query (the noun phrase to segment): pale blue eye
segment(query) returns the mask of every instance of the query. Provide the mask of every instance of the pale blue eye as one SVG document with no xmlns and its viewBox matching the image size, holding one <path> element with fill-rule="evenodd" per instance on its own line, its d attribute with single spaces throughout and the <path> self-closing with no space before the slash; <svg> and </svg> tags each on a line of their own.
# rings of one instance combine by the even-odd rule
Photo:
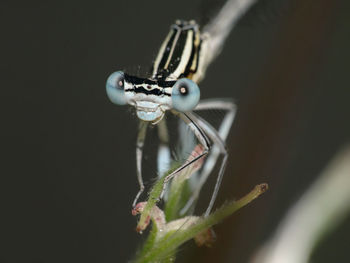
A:
<svg viewBox="0 0 350 263">
<path fill-rule="evenodd" d="M 109 98 L 113 103 L 120 105 L 124 105 L 127 103 L 126 100 L 124 90 L 124 74 L 122 71 L 118 71 L 113 73 L 108 77 L 106 84 L 106 91 Z"/>
<path fill-rule="evenodd" d="M 182 78 L 177 81 L 173 87 L 172 94 L 172 100 L 173 108 L 179 111 L 184 112 L 189 111 L 195 108 L 195 107 L 198 103 L 200 98 L 200 90 L 197 84 L 191 80 L 190 79 Z"/>
</svg>

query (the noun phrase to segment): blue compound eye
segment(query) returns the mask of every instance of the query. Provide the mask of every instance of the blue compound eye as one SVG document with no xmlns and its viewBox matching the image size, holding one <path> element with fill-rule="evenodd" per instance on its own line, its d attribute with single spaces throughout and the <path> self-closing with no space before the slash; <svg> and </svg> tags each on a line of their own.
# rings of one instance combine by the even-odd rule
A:
<svg viewBox="0 0 350 263">
<path fill-rule="evenodd" d="M 174 108 L 179 111 L 184 112 L 189 111 L 195 108 L 195 107 L 198 103 L 200 98 L 200 90 L 197 84 L 191 80 L 190 79 L 182 78 L 177 81 L 173 87 L 172 94 L 172 100 L 173 108 Z"/>
<path fill-rule="evenodd" d="M 113 73 L 108 77 L 106 84 L 106 91 L 109 98 L 114 104 L 120 105 L 124 105 L 127 103 L 126 100 L 124 90 L 124 74 L 122 71 L 118 71 Z"/>
</svg>

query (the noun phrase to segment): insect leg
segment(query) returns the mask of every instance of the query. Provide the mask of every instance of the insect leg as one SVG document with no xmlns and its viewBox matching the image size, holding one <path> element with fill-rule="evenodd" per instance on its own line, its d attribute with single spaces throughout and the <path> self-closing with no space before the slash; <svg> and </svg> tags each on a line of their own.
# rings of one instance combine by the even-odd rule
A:
<svg viewBox="0 0 350 263">
<path fill-rule="evenodd" d="M 158 173 L 158 177 L 161 178 L 164 174 L 166 172 L 169 170 L 171 161 L 170 155 L 169 142 L 168 128 L 167 127 L 165 118 L 163 118 L 158 124 L 158 135 L 160 142 L 158 149 L 157 166 Z"/>
<path fill-rule="evenodd" d="M 186 162 L 179 167 L 170 174 L 165 177 L 162 192 L 160 196 L 161 199 L 163 196 L 168 182 L 180 172 L 203 157 L 207 155 L 211 147 L 210 142 L 207 137 L 206 135 L 198 125 L 189 117 L 188 113 L 184 113 L 178 112 L 173 110 L 173 113 L 179 116 L 189 127 L 195 135 L 204 148 L 204 151 L 200 154 L 189 161 Z"/>
<path fill-rule="evenodd" d="M 136 148 L 136 159 L 137 177 L 140 189 L 139 190 L 133 202 L 132 206 L 135 207 L 136 204 L 138 200 L 144 189 L 144 185 L 143 183 L 141 167 L 142 167 L 142 158 L 144 143 L 146 135 L 148 123 L 143 121 L 141 121 L 139 127 L 137 139 Z"/>
<path fill-rule="evenodd" d="M 180 213 L 184 215 L 197 199 L 201 189 L 207 178 L 213 169 L 221 152 L 222 153 L 226 154 L 226 150 L 223 146 L 234 119 L 236 111 L 236 107 L 234 103 L 230 100 L 224 99 L 210 99 L 201 101 L 195 109 L 196 111 L 214 109 L 223 110 L 227 111 L 223 120 L 217 132 L 216 132 L 215 128 L 198 116 L 195 117 L 197 122 L 206 122 L 200 126 L 214 142 L 212 149 L 209 154 L 201 172 L 200 176 L 200 180 L 196 183 L 196 187 L 191 197 L 183 208 Z M 216 185 L 213 194 L 211 203 L 208 208 L 206 214 L 209 214 L 213 204 L 216 198 L 217 192 L 220 185 L 222 174 L 220 176 L 220 170 L 218 177 Z M 226 162 L 227 156 L 225 155 L 222 163 Z M 219 148 L 218 144 L 222 146 Z M 218 141 L 215 144 L 215 140 Z"/>
</svg>

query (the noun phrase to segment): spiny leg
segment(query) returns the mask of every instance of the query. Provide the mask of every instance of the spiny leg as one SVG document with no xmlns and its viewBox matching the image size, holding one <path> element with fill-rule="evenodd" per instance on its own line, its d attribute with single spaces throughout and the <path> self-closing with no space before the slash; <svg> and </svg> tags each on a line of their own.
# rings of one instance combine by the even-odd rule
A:
<svg viewBox="0 0 350 263">
<path fill-rule="evenodd" d="M 140 121 L 137 139 L 136 148 L 136 159 L 137 177 L 140 189 L 139 190 L 133 202 L 132 206 L 135 207 L 136 204 L 138 200 L 144 189 L 144 186 L 142 176 L 142 159 L 144 143 L 146 135 L 148 124 L 147 122 L 141 121 Z"/>
<path fill-rule="evenodd" d="M 166 176 L 164 180 L 162 192 L 160 196 L 160 200 L 163 196 L 168 182 L 180 172 L 203 157 L 207 155 L 209 151 L 211 146 L 209 141 L 206 135 L 198 125 L 189 117 L 187 113 L 181 113 L 173 110 L 172 112 L 180 117 L 189 127 L 195 135 L 204 148 L 203 152 L 191 160 L 186 162 L 183 164 L 170 174 Z"/>
<path fill-rule="evenodd" d="M 208 215 L 215 201 L 218 190 L 221 183 L 223 171 L 221 172 L 224 168 L 227 158 L 226 149 L 222 149 L 223 144 L 226 139 L 230 129 L 235 116 L 236 111 L 236 107 L 234 103 L 230 100 L 216 99 L 212 99 L 208 100 L 204 100 L 199 103 L 195 110 L 197 111 L 203 110 L 216 109 L 223 110 L 227 111 L 223 120 L 217 132 L 216 132 L 215 128 L 198 116 L 195 118 L 199 118 L 205 122 L 204 127 L 200 126 L 214 142 L 213 146 L 209 154 L 201 172 L 199 181 L 196 183 L 196 187 L 192 194 L 191 198 L 188 201 L 180 213 L 184 215 L 197 199 L 200 191 L 207 178 L 213 169 L 221 152 L 224 153 L 223 165 L 220 169 L 218 177 L 210 203 L 207 210 L 206 215 Z M 222 142 L 215 143 L 215 138 L 220 138 Z M 221 151 L 220 149 L 217 143 L 221 144 Z M 206 130 L 208 130 L 212 130 L 215 132 L 211 132 Z"/>
</svg>

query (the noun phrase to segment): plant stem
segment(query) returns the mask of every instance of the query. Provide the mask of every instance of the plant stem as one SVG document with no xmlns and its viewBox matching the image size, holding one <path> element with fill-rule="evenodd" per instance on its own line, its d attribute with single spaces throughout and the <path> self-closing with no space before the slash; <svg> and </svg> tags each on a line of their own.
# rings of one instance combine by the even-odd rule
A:
<svg viewBox="0 0 350 263">
<path fill-rule="evenodd" d="M 217 210 L 212 214 L 205 218 L 201 218 L 197 223 L 182 231 L 176 231 L 170 235 L 167 235 L 156 242 L 152 249 L 143 254 L 143 257 L 135 260 L 135 262 L 141 263 L 142 262 L 156 262 L 168 257 L 172 253 L 181 245 L 185 242 L 193 238 L 200 233 L 205 230 L 218 223 L 227 217 L 252 201 L 265 192 L 268 188 L 268 184 L 261 184 L 256 186 L 252 191 L 242 198 L 237 201 L 232 201 L 227 203 Z"/>
</svg>

